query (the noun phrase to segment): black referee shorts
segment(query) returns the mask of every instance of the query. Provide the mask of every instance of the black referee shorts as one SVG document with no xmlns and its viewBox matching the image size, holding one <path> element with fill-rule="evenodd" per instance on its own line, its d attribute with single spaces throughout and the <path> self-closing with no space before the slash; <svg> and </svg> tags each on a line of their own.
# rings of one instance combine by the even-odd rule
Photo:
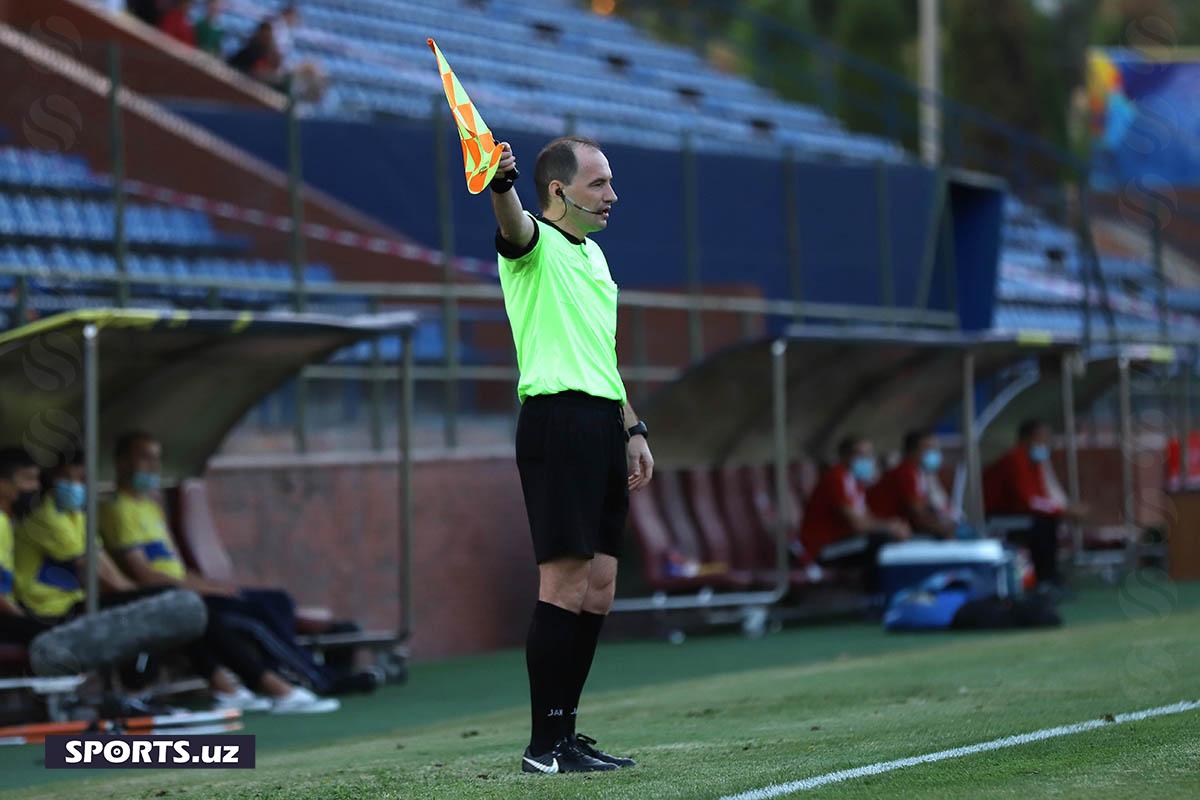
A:
<svg viewBox="0 0 1200 800">
<path fill-rule="evenodd" d="M 516 436 L 516 455 L 536 558 L 538 564 L 562 557 L 592 558 L 598 551 L 619 558 L 629 504 L 623 410 L 619 402 L 572 391 L 549 395 L 527 396 L 521 409 Z"/>
</svg>

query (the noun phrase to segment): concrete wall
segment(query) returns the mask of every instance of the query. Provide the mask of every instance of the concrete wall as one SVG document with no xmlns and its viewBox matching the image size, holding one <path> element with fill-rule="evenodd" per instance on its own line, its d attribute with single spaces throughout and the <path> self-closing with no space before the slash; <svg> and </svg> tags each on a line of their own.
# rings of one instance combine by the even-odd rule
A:
<svg viewBox="0 0 1200 800">
<path fill-rule="evenodd" d="M 239 581 L 244 584 L 286 586 L 302 605 L 322 605 L 373 628 L 391 628 L 399 623 L 399 590 L 398 477 L 394 462 L 311 466 L 215 467 L 207 474 L 210 501 L 221 537 L 232 556 Z M 431 460 L 417 464 L 414 474 L 415 520 L 413 563 L 414 652 L 422 659 L 508 647 L 522 640 L 536 593 L 536 574 L 516 468 L 511 456 L 468 460 Z"/>
<path fill-rule="evenodd" d="M 219 459 L 207 475 L 211 503 L 218 529 L 233 558 L 240 581 L 244 584 L 286 586 L 303 605 L 326 605 L 340 616 L 355 618 L 370 627 L 392 628 L 398 621 L 399 536 L 397 531 L 398 481 L 394 464 L 377 462 L 236 466 L 233 458 Z M 421 460 L 414 470 L 415 526 L 413 549 L 414 655 L 426 659 L 514 646 L 522 643 L 536 594 L 536 573 L 517 473 L 510 451 L 492 457 Z M 1084 498 L 1093 504 L 1099 524 L 1116 524 L 1120 519 L 1120 453 L 1110 448 L 1086 448 L 1081 451 L 1081 476 Z M 1141 522 L 1151 525 L 1162 520 L 1162 474 L 1148 452 L 1136 471 Z M 1065 467 L 1056 467 L 1065 481 Z"/>
</svg>

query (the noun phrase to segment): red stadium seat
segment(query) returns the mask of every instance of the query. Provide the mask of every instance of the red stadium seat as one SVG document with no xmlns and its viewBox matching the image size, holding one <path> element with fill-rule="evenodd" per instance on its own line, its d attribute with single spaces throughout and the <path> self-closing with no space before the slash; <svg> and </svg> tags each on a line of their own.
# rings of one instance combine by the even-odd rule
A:
<svg viewBox="0 0 1200 800">
<path fill-rule="evenodd" d="M 234 583 L 234 572 L 232 560 L 219 537 L 208 500 L 206 482 L 200 479 L 188 479 L 181 483 L 179 493 L 180 510 L 179 525 L 176 534 L 185 559 L 194 570 L 208 579 L 230 583 Z"/>
<path fill-rule="evenodd" d="M 775 584 L 777 561 L 776 543 L 772 532 L 764 523 L 764 519 L 773 519 L 773 503 L 767 487 L 767 468 L 762 466 L 746 467 L 724 467 L 715 472 L 720 492 L 721 505 L 729 534 L 729 540 L 733 546 L 737 565 L 751 570 L 759 583 L 765 585 Z M 792 568 L 789 572 L 789 584 L 794 588 L 813 584 L 814 580 L 807 570 Z M 757 503 L 766 505 L 762 513 L 755 507 Z"/>
<path fill-rule="evenodd" d="M 734 566 L 738 568 L 760 568 L 770 556 L 766 533 L 762 530 L 757 513 L 753 507 L 750 495 L 746 489 L 744 468 L 728 466 L 717 470 L 720 503 L 728 528 Z"/>
<path fill-rule="evenodd" d="M 686 495 L 710 561 L 729 564 L 729 580 L 739 586 L 746 588 L 755 584 L 755 576 L 748 563 L 744 567 L 738 563 L 726 524 L 720 513 L 713 483 L 713 473 L 705 468 L 694 468 L 685 473 Z"/>
<path fill-rule="evenodd" d="M 644 490 L 630 494 L 630 520 L 639 543 L 643 559 L 643 572 L 647 585 L 654 591 L 692 591 L 707 587 L 719 588 L 721 583 L 717 576 L 707 575 L 671 575 L 668 567 L 673 561 L 681 563 L 687 558 L 678 549 L 672 538 L 670 530 L 661 512 L 657 498 L 652 491 Z"/>
<path fill-rule="evenodd" d="M 683 494 L 679 472 L 663 470 L 656 472 L 651 486 L 657 492 L 662 515 L 667 524 L 677 551 L 686 557 L 702 562 L 711 560 L 701 544 L 700 537 L 692 520 Z"/>
<path fill-rule="evenodd" d="M 774 495 L 773 469 L 764 465 L 749 466 L 745 471 L 753 509 L 757 515 L 759 524 L 757 529 L 766 540 L 759 544 L 760 552 L 770 553 L 773 557 L 775 550 L 775 527 L 781 507 Z M 789 529 L 787 533 L 789 540 L 798 534 L 798 530 Z M 785 481 L 785 486 L 790 492 L 790 483 Z M 793 507 L 799 509 L 798 503 L 793 502 Z"/>
<path fill-rule="evenodd" d="M 207 579 L 228 583 L 236 583 L 232 561 L 218 533 L 207 496 L 206 482 L 201 479 L 187 479 L 182 482 L 178 493 L 179 509 L 175 534 L 184 560 L 193 569 Z M 333 619 L 332 611 L 323 607 L 296 607 L 296 629 L 298 634 L 315 634 L 326 630 Z"/>
</svg>

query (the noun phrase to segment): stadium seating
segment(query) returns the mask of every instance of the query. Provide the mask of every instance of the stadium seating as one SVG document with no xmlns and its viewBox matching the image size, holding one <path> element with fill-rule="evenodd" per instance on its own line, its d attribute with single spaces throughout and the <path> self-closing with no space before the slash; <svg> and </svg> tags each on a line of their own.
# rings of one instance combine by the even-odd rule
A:
<svg viewBox="0 0 1200 800">
<path fill-rule="evenodd" d="M 679 592 L 703 589 L 738 591 L 772 588 L 778 581 L 777 556 L 773 527 L 778 506 L 770 482 L 771 469 L 763 465 L 717 467 L 694 467 L 686 470 L 656 469 L 652 486 L 631 495 L 630 521 L 641 551 L 644 581 L 652 591 Z M 842 585 L 856 577 L 848 571 L 815 570 L 797 542 L 798 528 L 788 532 L 789 552 L 788 584 L 792 591 L 819 583 Z M 808 470 L 798 461 L 789 470 L 788 491 L 794 494 L 798 504 L 802 486 L 792 480 Z"/>
<path fill-rule="evenodd" d="M 42 313 L 112 304 L 113 278 L 119 273 L 112 247 L 114 212 L 106 179 L 91 172 L 82 158 L 3 146 L 0 150 L 0 267 L 14 267 L 37 271 L 29 282 L 31 310 Z M 293 281 L 293 267 L 286 262 L 241 258 L 248 245 L 244 237 L 221 234 L 203 211 L 130 201 L 124 210 L 127 241 L 126 270 L 134 282 L 131 293 L 139 305 L 151 307 L 190 307 L 206 304 L 209 292 L 205 287 L 182 285 L 187 280 L 276 284 L 271 288 L 221 288 L 218 295 L 222 303 L 260 308 L 288 304 Z M 308 264 L 305 269 L 305 282 L 311 289 L 334 281 L 333 270 L 326 264 Z M 343 297 L 325 306 L 333 313 L 365 313 L 367 300 Z M 0 291 L 11 292 L 15 284 L 13 275 L 0 275 Z M 1 322 L 9 323 L 7 312 Z"/>
<path fill-rule="evenodd" d="M 1008 331 L 1036 329 L 1078 335 L 1084 330 L 1083 300 L 1086 286 L 1091 285 L 1092 324 L 1096 329 L 1109 323 L 1097 306 L 1101 296 L 1077 236 L 1073 232 L 1048 220 L 1040 211 L 1011 195 L 1006 200 L 1004 212 L 1005 222 L 993 328 Z M 1123 334 L 1158 335 L 1158 310 L 1152 298 L 1146 296 L 1157 284 L 1157 278 L 1149 262 L 1132 258 L 1100 255 L 1099 264 L 1109 304 L 1118 311 L 1112 319 Z M 1200 302 L 1190 306 L 1187 300 L 1175 300 L 1180 290 L 1172 289 L 1170 308 L 1180 314 L 1171 322 L 1176 333 L 1200 334 Z"/>
<path fill-rule="evenodd" d="M 883 139 L 851 133 L 818 108 L 782 101 L 743 78 L 720 73 L 691 51 L 656 41 L 622 19 L 589 14 L 565 0 L 423 3 L 413 0 L 315 0 L 305 5 L 296 39 L 301 55 L 321 63 L 333 79 L 333 88 L 317 113 L 330 115 L 389 114 L 426 119 L 439 102 L 440 84 L 433 72 L 424 39 L 434 35 L 476 98 L 487 103 L 492 124 L 556 134 L 570 126 L 605 140 L 674 151 L 681 147 L 681 132 L 691 130 L 696 149 L 776 156 L 785 144 L 810 157 L 897 162 L 906 160 L 902 147 Z M 1080 303 L 1084 262 L 1075 232 L 1047 220 L 1036 208 L 1011 197 L 1006 206 L 996 328 L 1039 328 L 1078 334 L 1084 326 Z M 258 20 L 280 8 L 282 0 L 248 0 L 226 8 L 225 19 L 233 41 L 251 31 Z M 1100 266 L 1113 281 L 1109 294 L 1122 295 L 1153 278 L 1147 264 L 1133 259 L 1104 259 Z M 1067 288 L 1050 293 L 1010 272 L 1010 268 L 1058 275 Z M 1128 323 L 1139 331 L 1152 323 L 1143 313 L 1129 312 Z"/>
<path fill-rule="evenodd" d="M 296 42 L 302 56 L 318 60 L 334 79 L 327 99 L 310 113 L 333 116 L 384 113 L 425 119 L 440 102 L 441 87 L 424 41 L 435 35 L 478 100 L 486 100 L 492 124 L 560 134 L 569 123 L 602 139 L 662 149 L 679 149 L 681 131 L 692 130 L 697 148 L 776 156 L 784 144 L 811 158 L 901 162 L 907 159 L 898 143 L 850 133 L 820 109 L 782 101 L 743 78 L 720 73 L 691 51 L 655 41 L 621 19 L 590 14 L 563 0 L 457 0 L 433 5 L 413 0 L 313 0 L 304 4 Z M 112 291 L 100 278 L 117 274 L 110 244 L 114 217 L 106 177 L 92 173 L 82 158 L 0 147 L 0 264 L 39 270 L 29 288 L 90 298 Z M 128 274 L 142 280 L 132 288 L 137 301 L 189 307 L 203 305 L 214 299 L 206 288 L 182 285 L 187 278 L 233 283 L 257 282 L 262 287 L 223 286 L 214 298 L 225 305 L 256 308 L 287 307 L 291 270 L 289 263 L 244 259 L 247 241 L 218 232 L 204 212 L 131 201 L 126 208 Z M 1074 231 L 1051 221 L 1034 206 L 1011 195 L 1006 202 L 994 327 L 1002 330 L 1039 329 L 1079 334 L 1085 325 L 1082 310 L 1087 264 Z M 1142 259 L 1101 257 L 1107 297 L 1117 312 L 1110 317 L 1127 333 L 1157 332 L 1153 269 Z M 260 19 L 280 9 L 283 0 L 245 0 L 225 5 L 226 47 L 232 50 Z M 1200 301 L 1172 291 L 1173 331 L 1200 333 Z M 321 298 L 317 292 L 308 307 L 335 314 L 367 311 L 365 298 Z M 317 287 L 333 278 L 326 265 L 309 265 L 305 282 Z M 0 273 L 0 291 L 12 291 L 14 278 Z M 62 302 L 30 300 L 34 309 Z M 1108 321 L 1093 310 L 1093 325 Z"/>
<path fill-rule="evenodd" d="M 567 3 L 473 2 L 422 3 L 415 0 L 318 0 L 305 4 L 296 41 L 301 57 L 320 62 L 335 84 L 317 111 L 333 115 L 382 113 L 427 118 L 441 89 L 424 40 L 433 35 L 476 98 L 487 101 L 493 126 L 519 120 L 523 128 L 558 134 L 572 121 L 580 131 L 611 141 L 662 149 L 678 149 L 680 131 L 692 130 L 698 150 L 744 152 L 750 143 L 764 155 L 777 155 L 785 144 L 816 155 L 858 160 L 901 162 L 907 158 L 899 145 L 876 137 L 851 133 L 819 109 L 782 102 L 743 78 L 719 73 L 690 51 L 656 42 L 623 20 L 587 14 Z M 250 0 L 227 6 L 223 20 L 230 34 L 230 50 L 281 3 Z"/>
</svg>

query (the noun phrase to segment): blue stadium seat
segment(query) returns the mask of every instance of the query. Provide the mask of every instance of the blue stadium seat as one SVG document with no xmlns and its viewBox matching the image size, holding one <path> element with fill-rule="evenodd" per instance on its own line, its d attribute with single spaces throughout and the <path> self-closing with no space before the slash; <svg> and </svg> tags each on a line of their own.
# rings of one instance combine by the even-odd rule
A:
<svg viewBox="0 0 1200 800">
<path fill-rule="evenodd" d="M 305 266 L 304 274 L 306 283 L 320 284 L 333 282 L 334 278 L 332 269 L 328 265 L 322 264 L 309 264 Z"/>
</svg>

